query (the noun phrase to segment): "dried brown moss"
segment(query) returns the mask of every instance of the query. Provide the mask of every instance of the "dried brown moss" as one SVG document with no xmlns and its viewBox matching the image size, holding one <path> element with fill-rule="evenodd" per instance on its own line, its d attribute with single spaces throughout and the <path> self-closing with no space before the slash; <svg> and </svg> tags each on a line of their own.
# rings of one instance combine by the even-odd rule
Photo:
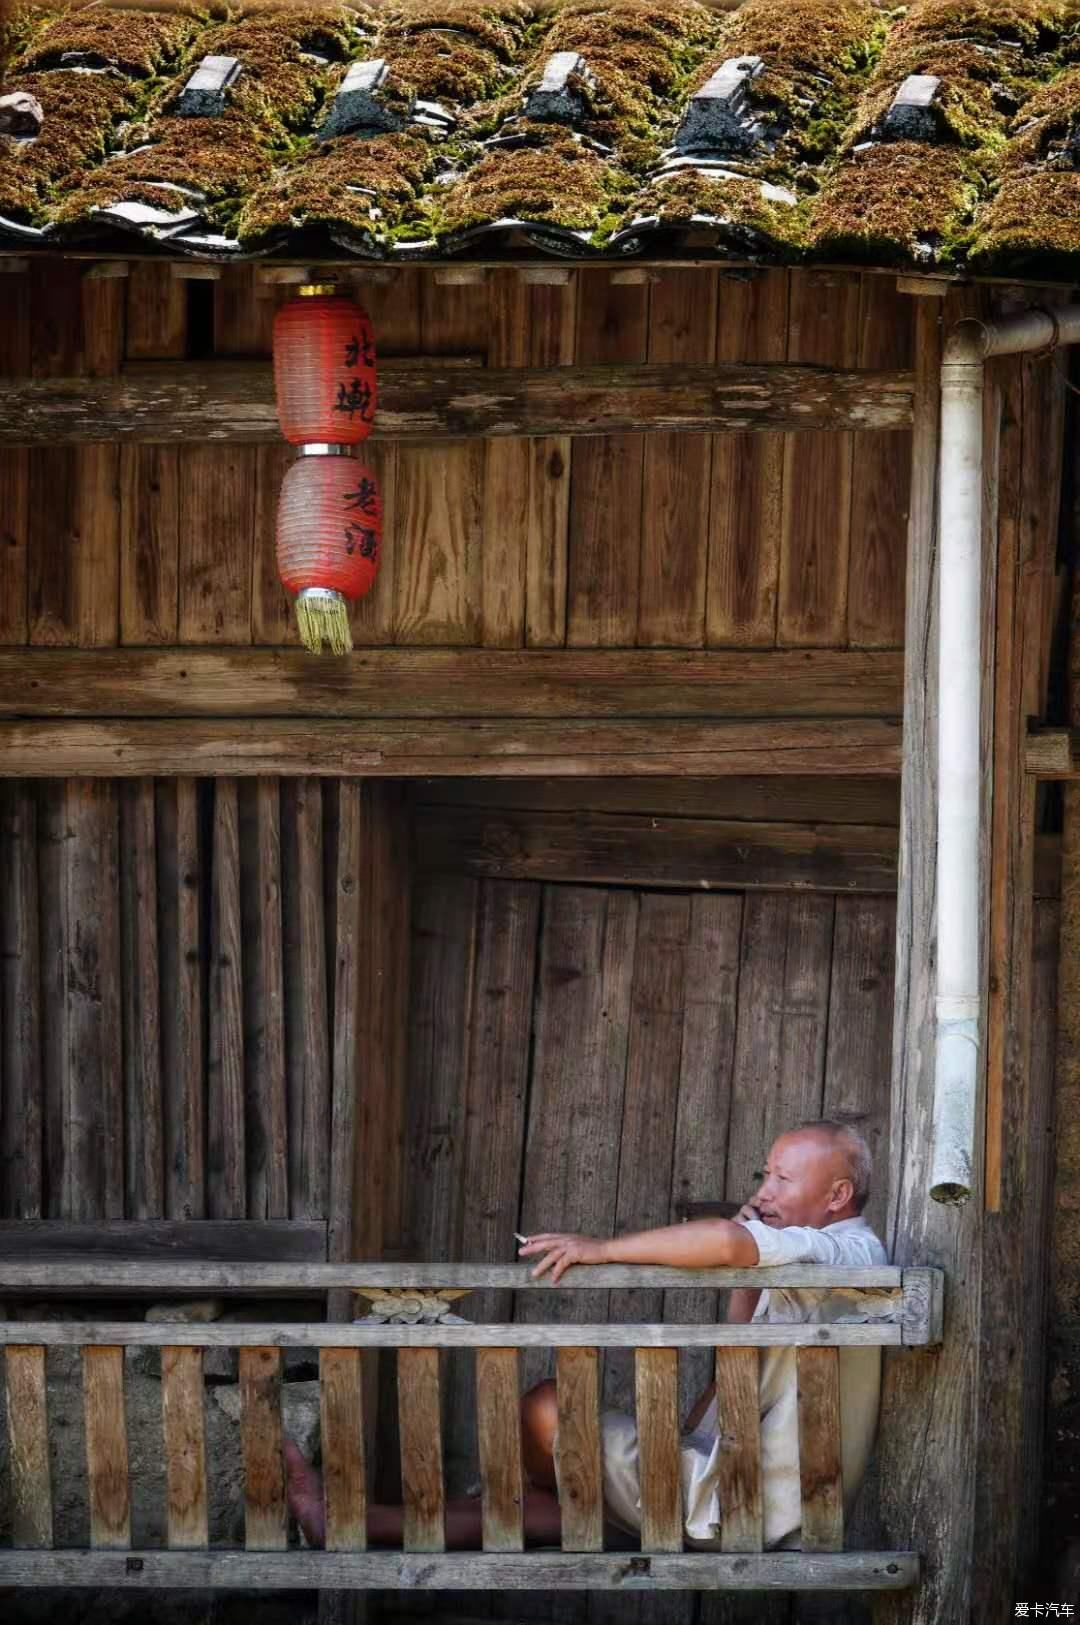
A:
<svg viewBox="0 0 1080 1625">
<path fill-rule="evenodd" d="M 1063 273 L 1075 277 L 1080 260 L 1080 170 L 1045 169 L 1041 171 L 1027 170 L 1005 176 L 997 193 L 982 212 L 972 247 L 972 261 L 984 269 L 993 269 L 1005 264 L 1014 270 L 1055 275 Z"/>
<path fill-rule="evenodd" d="M 571 230 L 595 231 L 605 213 L 611 193 L 611 167 L 589 149 L 562 131 L 545 126 L 530 126 L 535 145 L 499 149 L 480 160 L 449 190 L 442 209 L 445 230 L 451 234 L 501 219 L 516 219 L 557 224 Z"/>
<path fill-rule="evenodd" d="M 1029 50 L 1053 44 L 1067 24 L 1065 0 L 916 0 L 905 18 L 893 29 L 889 49 L 902 50 L 908 45 L 926 41 L 935 43 L 963 39 L 993 46 L 1014 41 Z"/>
<path fill-rule="evenodd" d="M 161 120 L 155 130 L 155 139 L 147 147 L 111 160 L 86 178 L 57 215 L 59 220 L 70 220 L 93 208 L 141 198 L 139 188 L 156 183 L 182 187 L 203 194 L 211 203 L 240 196 L 259 183 L 266 170 L 266 158 L 255 145 L 237 140 L 237 126 L 219 118 L 185 119 Z"/>
<path fill-rule="evenodd" d="M 253 193 L 241 212 L 236 226 L 242 242 L 252 242 L 278 231 L 318 226 L 347 226 L 382 235 L 394 227 L 404 207 L 417 197 L 431 168 L 430 151 L 424 142 L 404 134 L 385 134 L 365 141 L 347 137 L 321 144 L 308 154 L 303 164 L 280 173 Z"/>
<path fill-rule="evenodd" d="M 716 178 L 702 171 L 688 170 L 648 186 L 635 197 L 633 210 L 621 223 L 625 230 L 635 218 L 656 216 L 660 226 L 685 228 L 701 222 L 703 216 L 720 228 L 722 237 L 736 247 L 761 251 L 771 246 L 785 254 L 801 249 L 805 240 L 804 209 L 763 195 L 760 181 L 752 178 Z"/>
<path fill-rule="evenodd" d="M 469 103 L 491 95 L 503 77 L 504 67 L 497 54 L 472 40 L 469 36 L 429 29 L 410 34 L 388 37 L 380 34 L 378 49 L 388 60 L 397 76 L 423 99 L 447 100 L 453 103 Z"/>
<path fill-rule="evenodd" d="M 18 142 L 4 137 L 0 176 L 0 212 L 35 221 L 54 190 L 77 178 L 85 168 L 100 161 L 106 150 L 107 142 L 118 122 L 131 112 L 135 104 L 133 83 L 112 73 L 62 72 L 20 75 L 10 82 L 14 88 L 27 91 L 39 100 L 46 115 L 41 133 L 34 141 Z"/>
<path fill-rule="evenodd" d="M 463 0 L 398 0 L 394 5 L 383 8 L 379 14 L 380 38 L 383 43 L 418 32 L 434 29 L 460 31 L 507 63 L 514 57 L 531 15 L 531 9 L 519 0 L 511 0 L 501 5 L 473 5 Z"/>
<path fill-rule="evenodd" d="M 145 11 L 117 8 L 100 2 L 67 12 L 36 36 L 23 62 L 28 71 L 56 66 L 66 52 L 79 52 L 133 75 L 150 76 L 174 61 L 194 34 L 197 24 L 192 16 L 170 11 Z"/>
<path fill-rule="evenodd" d="M 948 263 L 962 251 L 978 197 L 978 185 L 969 160 L 959 147 L 909 142 L 879 143 L 854 155 L 831 175 L 813 210 L 810 240 L 817 252 L 892 264 L 931 258 Z"/>
<path fill-rule="evenodd" d="M 342 4 L 261 10 L 241 20 L 206 31 L 198 41 L 198 54 L 235 56 L 242 69 L 229 94 L 228 116 L 247 120 L 271 139 L 278 132 L 303 128 L 321 102 L 325 88 L 325 74 L 303 54 L 309 52 L 343 60 L 349 55 L 356 40 L 354 14 Z M 177 95 L 184 86 L 179 82 L 173 88 Z"/>
</svg>

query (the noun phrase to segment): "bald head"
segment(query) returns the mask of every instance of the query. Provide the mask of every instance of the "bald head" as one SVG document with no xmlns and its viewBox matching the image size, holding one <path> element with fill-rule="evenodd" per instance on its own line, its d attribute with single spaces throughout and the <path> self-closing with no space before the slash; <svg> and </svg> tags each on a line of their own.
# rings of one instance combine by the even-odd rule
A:
<svg viewBox="0 0 1080 1625">
<path fill-rule="evenodd" d="M 859 1215 L 870 1193 L 871 1155 L 863 1136 L 848 1125 L 828 1118 L 803 1123 L 778 1137 L 770 1149 L 762 1184 L 753 1200 L 763 1221 L 775 1227 L 798 1225 L 818 1228 Z"/>
<path fill-rule="evenodd" d="M 852 1204 L 857 1212 L 862 1212 L 870 1196 L 872 1172 L 872 1156 L 868 1143 L 860 1132 L 851 1126 L 832 1119 L 818 1119 L 800 1123 L 794 1132 L 813 1136 L 833 1153 L 837 1166 L 852 1183 Z"/>
</svg>

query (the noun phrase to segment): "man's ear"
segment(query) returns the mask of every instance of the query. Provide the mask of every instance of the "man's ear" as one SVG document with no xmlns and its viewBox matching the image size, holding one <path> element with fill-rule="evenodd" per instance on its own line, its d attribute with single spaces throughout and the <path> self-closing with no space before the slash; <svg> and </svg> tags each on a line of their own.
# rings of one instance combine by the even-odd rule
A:
<svg viewBox="0 0 1080 1625">
<path fill-rule="evenodd" d="M 851 1202 L 854 1190 L 853 1182 L 849 1179 L 845 1178 L 834 1182 L 832 1193 L 828 1201 L 827 1207 L 829 1211 L 839 1211 Z"/>
</svg>

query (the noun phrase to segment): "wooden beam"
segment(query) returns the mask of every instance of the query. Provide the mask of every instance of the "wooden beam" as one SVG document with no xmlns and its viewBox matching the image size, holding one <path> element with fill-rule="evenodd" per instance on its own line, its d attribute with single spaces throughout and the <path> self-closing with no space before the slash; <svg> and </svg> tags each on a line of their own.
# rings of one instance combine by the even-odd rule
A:
<svg viewBox="0 0 1080 1625">
<path fill-rule="evenodd" d="M 326 1259 L 326 1223 L 319 1221 L 177 1220 L 108 1220 L 85 1223 L 52 1220 L 0 1222 L 0 1260 L 10 1259 L 47 1261 L 85 1257 L 91 1269 L 107 1258 L 217 1263 L 261 1262 L 269 1258 L 289 1263 L 320 1262 Z"/>
<path fill-rule="evenodd" d="M 73 1551 L 38 1552 L 0 1549 L 0 1585 L 97 1587 L 110 1589 L 155 1588 L 310 1590 L 321 1588 L 475 1590 L 502 1588 L 536 1592 L 575 1589 L 627 1590 L 633 1595 L 656 1590 L 757 1591 L 901 1590 L 916 1583 L 920 1561 L 917 1550 L 813 1554 L 796 1551 L 747 1554 L 686 1553 L 642 1556 L 632 1553 L 563 1553 L 543 1549 L 519 1554 L 485 1553 L 416 1554 L 389 1552 L 341 1553 L 300 1549 L 283 1552 L 168 1552 L 151 1549 L 120 1553 Z"/>
<path fill-rule="evenodd" d="M 855 892 L 894 892 L 896 888 L 897 831 L 879 826 L 816 826 L 640 815 L 425 806 L 418 809 L 414 829 L 416 861 L 422 868 L 466 873 L 489 878 L 674 887 L 702 890 L 727 887 Z"/>
<path fill-rule="evenodd" d="M 375 438 L 409 439 L 606 434 L 628 432 L 684 432 L 902 429 L 911 425 L 912 377 L 906 372 L 845 371 L 801 365 L 598 365 L 583 367 L 488 369 L 469 375 L 433 360 L 421 370 L 388 363 L 380 371 Z M 63 444 L 86 441 L 256 443 L 281 439 L 268 362 L 198 362 L 130 364 L 120 376 L 7 379 L 0 403 L 0 445 Z"/>
<path fill-rule="evenodd" d="M 708 777 L 731 774 L 889 776 L 900 769 L 900 728 L 886 720 L 669 721 L 659 728 L 655 722 L 523 721 L 338 722 L 302 719 L 166 721 L 37 721 L 0 723 L 0 777 L 70 777 L 308 775 L 406 777 L 482 775 L 491 777 L 649 775 Z"/>
<path fill-rule="evenodd" d="M 1025 773 L 1040 779 L 1063 781 L 1074 781 L 1080 778 L 1080 730 L 1044 728 L 1034 731 L 1028 735 L 1024 757 Z"/>
<path fill-rule="evenodd" d="M 390 648 L 362 649 L 334 661 L 294 648 L 181 647 L 177 648 L 0 649 L 0 717 L 193 717 L 197 716 L 382 717 L 898 717 L 902 707 L 902 652 L 889 650 L 695 651 L 602 649 L 535 650 Z"/>
</svg>

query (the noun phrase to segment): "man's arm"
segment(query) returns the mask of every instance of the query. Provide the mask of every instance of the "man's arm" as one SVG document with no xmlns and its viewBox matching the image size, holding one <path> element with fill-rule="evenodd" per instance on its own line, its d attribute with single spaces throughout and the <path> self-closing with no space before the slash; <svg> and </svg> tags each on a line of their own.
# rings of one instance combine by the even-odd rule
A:
<svg viewBox="0 0 1080 1625">
<path fill-rule="evenodd" d="M 704 1219 L 634 1233 L 607 1240 L 565 1233 L 546 1233 L 531 1237 L 519 1250 L 522 1256 L 545 1255 L 532 1273 L 537 1278 L 550 1268 L 553 1285 L 565 1270 L 573 1265 L 615 1263 L 652 1264 L 683 1268 L 746 1267 L 757 1265 L 759 1256 L 756 1240 L 743 1226 L 727 1219 Z"/>
</svg>

